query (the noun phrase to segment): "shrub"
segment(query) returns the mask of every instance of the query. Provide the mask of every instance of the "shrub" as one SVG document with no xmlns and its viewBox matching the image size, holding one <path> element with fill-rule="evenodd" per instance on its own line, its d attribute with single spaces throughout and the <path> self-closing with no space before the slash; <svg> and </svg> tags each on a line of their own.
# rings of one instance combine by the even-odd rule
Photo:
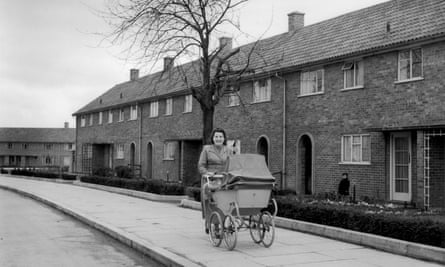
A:
<svg viewBox="0 0 445 267">
<path fill-rule="evenodd" d="M 132 178 L 133 174 L 132 173 L 132 169 L 130 167 L 126 166 L 117 166 L 116 165 L 115 170 L 117 177 L 122 178 Z"/>
<path fill-rule="evenodd" d="M 191 197 L 193 199 L 196 201 L 200 202 L 201 200 L 201 191 L 200 187 L 186 187 L 185 191 L 187 196 Z"/>
<path fill-rule="evenodd" d="M 114 169 L 108 168 L 97 168 L 93 170 L 93 175 L 96 176 L 108 177 L 112 177 L 114 173 L 113 170 Z"/>
<path fill-rule="evenodd" d="M 0 169 L 0 173 L 4 174 L 8 173 L 5 169 L 1 168 Z"/>
<path fill-rule="evenodd" d="M 61 178 L 64 180 L 76 180 L 77 178 L 77 176 L 76 175 L 63 173 Z"/>
</svg>

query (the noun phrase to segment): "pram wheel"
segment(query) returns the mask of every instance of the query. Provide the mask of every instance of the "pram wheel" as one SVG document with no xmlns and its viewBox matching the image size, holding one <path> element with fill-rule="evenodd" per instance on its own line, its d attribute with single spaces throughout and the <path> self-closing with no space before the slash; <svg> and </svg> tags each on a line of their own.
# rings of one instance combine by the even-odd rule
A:
<svg viewBox="0 0 445 267">
<path fill-rule="evenodd" d="M 218 247 L 219 247 L 222 241 L 223 237 L 223 227 L 221 217 L 218 212 L 214 211 L 213 211 L 210 216 L 208 224 L 209 228 L 209 237 L 211 242 L 213 246 Z"/>
<path fill-rule="evenodd" d="M 237 237 L 238 227 L 236 222 L 233 216 L 231 215 L 226 215 L 224 219 L 224 240 L 228 249 L 228 250 L 232 250 L 235 248 L 237 241 Z"/>
<path fill-rule="evenodd" d="M 274 219 L 270 213 L 271 212 L 265 211 L 260 215 L 259 229 L 261 237 L 261 241 L 262 243 L 266 248 L 271 246 L 274 240 L 275 234 L 275 226 Z"/>
<path fill-rule="evenodd" d="M 260 228 L 260 224 L 259 215 L 250 215 L 249 218 L 249 227 L 250 235 L 253 241 L 258 244 L 261 243 L 262 239 Z"/>
</svg>

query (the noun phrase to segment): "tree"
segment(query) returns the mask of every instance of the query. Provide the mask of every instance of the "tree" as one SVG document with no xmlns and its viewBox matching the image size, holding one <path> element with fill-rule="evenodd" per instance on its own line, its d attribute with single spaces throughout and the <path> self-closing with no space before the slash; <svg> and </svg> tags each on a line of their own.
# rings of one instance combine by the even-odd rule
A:
<svg viewBox="0 0 445 267">
<path fill-rule="evenodd" d="M 200 79 L 200 86 L 195 86 L 188 80 L 190 76 L 185 73 L 189 70 L 184 70 L 182 77 L 191 91 L 194 98 L 199 102 L 203 116 L 203 142 L 208 141 L 213 125 L 215 107 L 218 103 L 223 93 L 229 86 L 229 81 L 236 75 L 240 76 L 248 70 L 248 62 L 241 68 L 234 69 L 229 62 L 241 49 L 227 49 L 223 46 L 212 46 L 212 42 L 221 34 L 224 27 L 230 26 L 240 32 L 239 26 L 235 22 L 233 16 L 240 5 L 249 0 L 113 0 L 109 2 L 106 18 L 112 27 L 112 31 L 107 37 L 114 43 L 128 43 L 128 55 L 145 61 L 156 62 L 163 58 L 170 57 L 174 60 L 186 57 L 190 58 L 199 57 L 191 66 L 198 71 Z"/>
</svg>

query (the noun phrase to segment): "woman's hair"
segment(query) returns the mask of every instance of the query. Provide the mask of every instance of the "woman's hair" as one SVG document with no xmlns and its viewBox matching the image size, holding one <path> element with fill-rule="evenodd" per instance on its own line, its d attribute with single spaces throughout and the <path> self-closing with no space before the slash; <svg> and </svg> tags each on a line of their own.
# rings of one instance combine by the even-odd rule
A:
<svg viewBox="0 0 445 267">
<path fill-rule="evenodd" d="M 210 136 L 211 145 L 212 144 L 214 144 L 214 140 L 213 140 L 215 133 L 217 133 L 218 132 L 223 134 L 224 140 L 223 145 L 226 145 L 227 143 L 227 137 L 225 131 L 221 128 L 217 128 L 213 129 L 213 130 Z"/>
</svg>

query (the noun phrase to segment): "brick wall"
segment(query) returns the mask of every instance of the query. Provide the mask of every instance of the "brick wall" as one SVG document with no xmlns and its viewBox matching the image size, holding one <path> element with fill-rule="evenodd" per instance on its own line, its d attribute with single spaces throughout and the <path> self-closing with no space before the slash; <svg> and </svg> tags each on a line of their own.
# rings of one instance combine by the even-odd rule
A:
<svg viewBox="0 0 445 267">
<path fill-rule="evenodd" d="M 438 207 L 445 208 L 445 137 L 431 137 L 430 140 L 430 196 L 430 207 Z"/>
</svg>

